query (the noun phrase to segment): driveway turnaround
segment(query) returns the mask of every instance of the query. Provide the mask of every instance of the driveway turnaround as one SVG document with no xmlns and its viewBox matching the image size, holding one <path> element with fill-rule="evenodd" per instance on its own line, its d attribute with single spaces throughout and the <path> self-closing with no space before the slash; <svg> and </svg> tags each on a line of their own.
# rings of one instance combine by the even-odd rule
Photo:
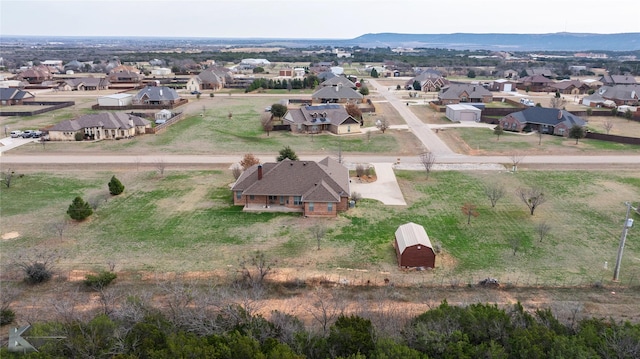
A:
<svg viewBox="0 0 640 359">
<path fill-rule="evenodd" d="M 357 192 L 364 198 L 377 200 L 386 205 L 398 205 L 407 206 L 395 176 L 392 163 L 372 163 L 375 169 L 377 180 L 371 183 L 363 183 L 351 182 L 351 193 Z"/>
</svg>

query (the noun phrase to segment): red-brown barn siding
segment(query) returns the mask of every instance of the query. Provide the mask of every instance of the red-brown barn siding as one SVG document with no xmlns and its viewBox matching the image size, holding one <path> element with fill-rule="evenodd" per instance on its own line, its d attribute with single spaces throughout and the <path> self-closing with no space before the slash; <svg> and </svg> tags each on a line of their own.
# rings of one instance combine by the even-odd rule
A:
<svg viewBox="0 0 640 359">
<path fill-rule="evenodd" d="M 400 267 L 418 267 L 435 268 L 435 253 L 432 248 L 422 245 L 416 245 L 408 247 L 405 249 L 404 253 L 400 253 L 397 243 L 397 241 L 394 241 L 394 246 L 396 250 L 397 255 L 398 263 Z"/>
</svg>

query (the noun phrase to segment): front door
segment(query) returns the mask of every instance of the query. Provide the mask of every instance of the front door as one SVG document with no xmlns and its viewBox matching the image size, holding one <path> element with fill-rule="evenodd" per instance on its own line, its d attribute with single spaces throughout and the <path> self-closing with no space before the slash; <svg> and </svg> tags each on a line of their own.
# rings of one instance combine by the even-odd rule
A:
<svg viewBox="0 0 640 359">
<path fill-rule="evenodd" d="M 284 196 L 280 196 L 280 205 L 284 205 L 285 203 L 285 198 Z"/>
</svg>

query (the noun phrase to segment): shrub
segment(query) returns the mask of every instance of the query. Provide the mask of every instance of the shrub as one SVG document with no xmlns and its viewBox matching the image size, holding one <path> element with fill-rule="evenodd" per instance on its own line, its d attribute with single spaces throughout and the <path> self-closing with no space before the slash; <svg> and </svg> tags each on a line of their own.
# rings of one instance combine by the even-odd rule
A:
<svg viewBox="0 0 640 359">
<path fill-rule="evenodd" d="M 43 283 L 51 279 L 52 275 L 52 272 L 46 262 L 34 262 L 24 266 L 23 270 L 24 269 L 26 276 L 25 280 L 31 284 L 36 284 Z"/>
<path fill-rule="evenodd" d="M 117 195 L 121 194 L 124 190 L 124 186 L 114 175 L 108 184 L 109 192 L 113 195 Z"/>
<path fill-rule="evenodd" d="M 117 278 L 117 274 L 109 271 L 102 271 L 96 275 L 89 274 L 85 276 L 84 284 L 89 287 L 98 290 L 103 288 L 110 284 L 111 282 Z"/>
<path fill-rule="evenodd" d="M 4 310 L 0 310 L 0 325 L 4 325 L 12 323 L 15 319 L 15 312 L 12 311 L 14 310 L 8 309 L 2 309 Z"/>
<path fill-rule="evenodd" d="M 74 136 L 75 141 L 83 141 L 84 137 L 84 134 L 81 132 L 76 132 Z"/>
<path fill-rule="evenodd" d="M 90 205 L 86 202 L 79 196 L 74 199 L 72 203 L 69 207 L 67 213 L 72 219 L 76 220 L 81 221 L 93 214 L 93 211 Z"/>
</svg>

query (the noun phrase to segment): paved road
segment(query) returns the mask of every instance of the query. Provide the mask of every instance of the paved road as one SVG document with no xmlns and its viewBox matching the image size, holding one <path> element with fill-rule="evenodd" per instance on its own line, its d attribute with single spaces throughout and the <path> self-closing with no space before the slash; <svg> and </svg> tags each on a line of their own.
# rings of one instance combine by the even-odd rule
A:
<svg viewBox="0 0 640 359">
<path fill-rule="evenodd" d="M 403 117 L 410 129 L 414 134 L 422 143 L 425 149 L 427 149 L 436 155 L 436 158 L 440 158 L 443 156 L 460 156 L 450 149 L 437 135 L 431 128 L 430 125 L 424 123 L 410 110 L 408 106 L 393 94 L 389 92 L 387 87 L 380 85 L 375 79 L 368 79 L 369 84 L 376 88 L 377 92 L 389 102 L 399 113 Z"/>
</svg>

